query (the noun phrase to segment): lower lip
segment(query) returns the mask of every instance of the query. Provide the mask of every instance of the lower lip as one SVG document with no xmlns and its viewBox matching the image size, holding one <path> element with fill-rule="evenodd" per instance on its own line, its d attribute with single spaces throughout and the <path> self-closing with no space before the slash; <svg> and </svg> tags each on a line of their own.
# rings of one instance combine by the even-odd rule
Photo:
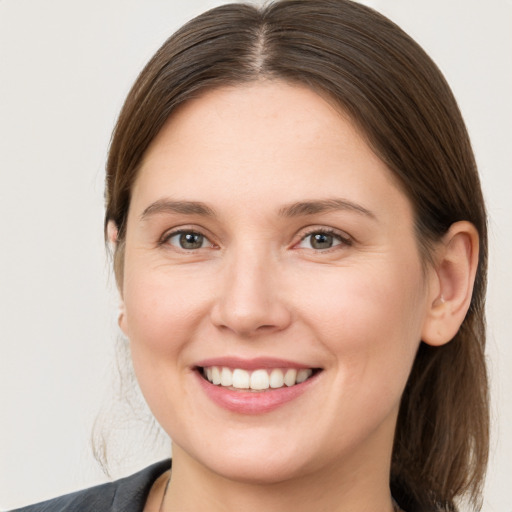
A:
<svg viewBox="0 0 512 512">
<path fill-rule="evenodd" d="M 232 389 L 212 384 L 200 375 L 199 371 L 194 371 L 200 385 L 210 399 L 219 406 L 230 411 L 242 414 L 260 414 L 272 411 L 292 401 L 300 396 L 310 388 L 315 383 L 320 372 L 317 373 L 302 383 L 289 387 L 285 387 L 256 392 L 245 391 L 245 390 L 236 391 Z"/>
</svg>

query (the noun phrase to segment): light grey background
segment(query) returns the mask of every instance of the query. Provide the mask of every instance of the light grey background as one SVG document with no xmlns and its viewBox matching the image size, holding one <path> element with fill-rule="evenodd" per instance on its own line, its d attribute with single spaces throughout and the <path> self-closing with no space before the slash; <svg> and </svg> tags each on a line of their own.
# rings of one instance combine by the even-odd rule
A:
<svg viewBox="0 0 512 512">
<path fill-rule="evenodd" d="M 195 14 L 222 2 L 199 0 L 1 0 L 0 9 L 0 509 L 15 507 L 106 480 L 91 456 L 89 441 L 93 422 L 103 403 L 110 403 L 109 390 L 116 335 L 116 299 L 102 242 L 103 170 L 110 134 L 125 94 L 143 65 L 170 33 Z M 493 449 L 486 491 L 485 511 L 512 512 L 512 345 L 510 321 L 512 314 L 512 6 L 511 0 L 369 0 L 365 2 L 389 16 L 421 43 L 443 70 L 458 99 L 472 138 L 489 207 L 491 250 L 488 317 L 489 323 L 489 354 L 493 399 Z M 166 454 L 157 448 L 118 459 L 113 477 L 128 473 Z M 142 436 L 142 426 L 135 424 L 133 433 L 120 433 L 117 443 L 132 445 Z"/>
</svg>

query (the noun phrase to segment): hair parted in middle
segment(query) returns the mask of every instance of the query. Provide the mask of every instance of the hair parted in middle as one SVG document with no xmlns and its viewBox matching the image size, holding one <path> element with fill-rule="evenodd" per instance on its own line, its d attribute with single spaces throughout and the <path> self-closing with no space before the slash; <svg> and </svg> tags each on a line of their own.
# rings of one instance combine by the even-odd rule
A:
<svg viewBox="0 0 512 512">
<path fill-rule="evenodd" d="M 474 157 L 462 117 L 452 93 L 440 71 L 419 45 L 391 21 L 369 8 L 348 0 L 281 0 L 259 8 L 244 4 L 228 4 L 211 10 L 190 21 L 165 42 L 142 71 L 127 98 L 113 134 L 107 166 L 105 230 L 110 221 L 117 227 L 117 242 L 114 257 L 115 274 L 122 293 L 124 243 L 131 192 L 147 148 L 177 107 L 211 89 L 263 80 L 280 80 L 309 86 L 351 119 L 377 156 L 387 165 L 413 206 L 418 244 L 425 264 L 429 263 L 431 249 L 455 221 L 466 220 L 474 224 L 480 236 L 480 259 L 469 313 L 453 341 L 439 348 L 421 344 L 401 404 L 393 451 L 391 482 L 394 495 L 412 509 L 456 510 L 456 498 L 468 493 L 477 508 L 488 454 L 488 395 L 484 353 L 485 343 L 484 303 L 487 257 L 486 213 Z"/>
</svg>

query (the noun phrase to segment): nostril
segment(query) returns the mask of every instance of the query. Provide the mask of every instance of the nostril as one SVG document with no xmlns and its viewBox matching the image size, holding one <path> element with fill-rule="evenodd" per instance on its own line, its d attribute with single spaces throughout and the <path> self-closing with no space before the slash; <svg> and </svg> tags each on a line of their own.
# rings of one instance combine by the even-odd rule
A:
<svg viewBox="0 0 512 512">
<path fill-rule="evenodd" d="M 211 317 L 212 323 L 218 328 L 224 330 L 229 330 L 243 337 L 249 337 L 261 334 L 265 334 L 284 329 L 291 323 L 291 315 L 283 304 L 278 303 L 268 304 L 259 304 L 255 303 L 245 307 L 241 303 L 235 304 L 227 302 L 221 303 L 212 308 Z"/>
<path fill-rule="evenodd" d="M 283 299 L 284 291 L 275 286 L 275 280 L 269 264 L 263 265 L 263 257 L 255 254 L 246 252 L 231 266 L 227 275 L 223 276 L 223 280 L 217 291 L 218 294 L 211 306 L 211 321 L 219 328 L 228 329 L 241 336 L 248 337 L 258 334 L 284 329 L 289 325 L 291 316 L 286 303 Z"/>
</svg>

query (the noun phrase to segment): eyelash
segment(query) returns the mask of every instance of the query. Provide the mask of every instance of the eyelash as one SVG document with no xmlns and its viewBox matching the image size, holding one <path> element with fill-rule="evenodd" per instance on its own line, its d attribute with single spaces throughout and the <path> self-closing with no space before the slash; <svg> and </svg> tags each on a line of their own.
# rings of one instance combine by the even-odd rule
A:
<svg viewBox="0 0 512 512">
<path fill-rule="evenodd" d="M 354 243 L 348 236 L 344 235 L 337 231 L 333 229 L 325 228 L 313 228 L 302 235 L 298 244 L 295 244 L 295 247 L 306 240 L 307 238 L 318 234 L 331 236 L 339 242 L 341 242 L 333 246 L 325 249 L 317 249 L 310 247 L 309 249 L 313 250 L 316 252 L 328 252 L 332 250 L 336 250 L 336 247 L 341 246 L 350 246 Z"/>
<path fill-rule="evenodd" d="M 314 247 L 304 248 L 302 249 L 309 249 L 318 252 L 329 252 L 339 246 L 351 246 L 354 242 L 347 236 L 343 236 L 337 231 L 327 228 L 312 228 L 309 231 L 302 235 L 298 243 L 294 244 L 293 248 L 299 248 L 298 246 L 308 238 L 314 235 L 325 235 L 330 236 L 339 242 L 331 247 L 316 249 Z M 165 233 L 159 241 L 157 245 L 161 246 L 168 244 L 182 251 L 189 252 L 205 248 L 206 247 L 190 248 L 188 249 L 170 244 L 170 240 L 175 237 L 182 235 L 193 235 L 201 237 L 203 244 L 205 241 L 209 243 L 209 248 L 214 248 L 216 247 L 207 236 L 200 232 L 192 229 L 182 229 L 184 228 Z"/>
<path fill-rule="evenodd" d="M 177 236 L 184 235 L 194 235 L 202 237 L 204 241 L 208 242 L 211 249 L 215 246 L 206 235 L 196 230 L 192 229 L 182 229 L 184 228 L 165 233 L 159 241 L 157 245 L 162 246 L 168 244 L 178 249 L 188 252 L 192 252 L 205 247 L 201 247 L 196 249 L 186 249 L 182 247 L 178 247 L 173 245 L 169 243 L 171 239 Z"/>
</svg>

